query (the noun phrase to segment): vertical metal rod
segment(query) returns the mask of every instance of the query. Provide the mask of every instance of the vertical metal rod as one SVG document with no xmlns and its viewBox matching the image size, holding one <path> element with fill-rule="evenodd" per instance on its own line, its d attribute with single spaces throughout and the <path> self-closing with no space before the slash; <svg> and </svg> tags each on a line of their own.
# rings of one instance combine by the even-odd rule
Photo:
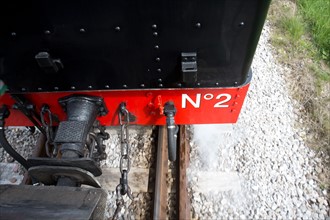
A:
<svg viewBox="0 0 330 220">
<path fill-rule="evenodd" d="M 166 178 L 168 170 L 168 158 L 167 135 L 167 130 L 166 126 L 159 126 L 158 142 L 156 172 L 155 188 L 154 193 L 155 191 L 154 199 L 154 206 L 153 219 L 156 220 L 162 219 L 166 219 L 167 215 L 166 216 L 167 204 L 167 185 Z"/>
</svg>

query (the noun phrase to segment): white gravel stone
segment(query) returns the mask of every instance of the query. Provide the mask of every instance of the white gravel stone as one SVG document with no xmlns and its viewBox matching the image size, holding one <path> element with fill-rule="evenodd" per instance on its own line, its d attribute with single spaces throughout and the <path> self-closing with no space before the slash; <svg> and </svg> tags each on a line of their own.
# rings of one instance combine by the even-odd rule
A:
<svg viewBox="0 0 330 220">
<path fill-rule="evenodd" d="M 302 136 L 306 135 L 306 131 L 294 127 L 295 121 L 299 120 L 299 116 L 295 112 L 294 101 L 289 95 L 285 76 L 289 71 L 276 62 L 269 42 L 270 30 L 269 25 L 265 24 L 252 65 L 253 75 L 252 82 L 237 124 L 233 125 L 230 131 L 224 132 L 222 126 L 210 125 L 192 126 L 192 136 L 190 165 L 188 172 L 190 192 L 194 194 L 196 181 L 192 181 L 196 172 L 205 171 L 216 171 L 237 172 L 241 179 L 241 191 L 227 191 L 213 192 L 209 194 L 200 195 L 213 206 L 213 213 L 210 213 L 210 208 L 194 208 L 200 205 L 191 197 L 192 206 L 199 219 L 208 219 L 208 215 L 212 216 L 212 219 L 235 218 L 243 219 L 243 215 L 248 219 L 294 219 L 301 218 L 305 219 L 318 218 L 325 219 L 329 214 L 329 206 L 325 206 L 326 196 L 326 191 L 322 191 L 316 181 L 318 173 L 322 171 L 321 159 L 304 143 Z M 214 206 L 220 205 L 218 212 Z"/>
</svg>

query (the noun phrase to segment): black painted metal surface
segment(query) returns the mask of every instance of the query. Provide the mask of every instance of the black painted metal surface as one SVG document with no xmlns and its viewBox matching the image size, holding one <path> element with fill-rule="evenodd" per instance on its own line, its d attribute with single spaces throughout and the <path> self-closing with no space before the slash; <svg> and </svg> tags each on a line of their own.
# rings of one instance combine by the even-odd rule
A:
<svg viewBox="0 0 330 220">
<path fill-rule="evenodd" d="M 120 1 L 104 0 L 95 1 L 87 0 L 46 0 L 26 1 L 13 0 L 0 2 L 0 79 L 4 80 L 12 92 L 85 90 L 90 89 L 122 89 L 172 87 L 194 87 L 199 83 L 200 87 L 235 86 L 245 82 L 268 8 L 270 0 L 152 0 L 140 1 L 124 0 Z M 181 69 L 181 53 L 197 52 L 197 81 L 193 84 L 183 83 Z"/>
<path fill-rule="evenodd" d="M 99 219 L 103 219 L 105 210 L 107 193 L 101 189 L 86 188 L 64 187 L 41 186 L 19 185 L 21 186 L 7 185 L 0 185 L 0 219 L 23 220 L 37 220 L 41 219 L 58 220 L 70 220 L 77 219 L 82 220 Z"/>
</svg>

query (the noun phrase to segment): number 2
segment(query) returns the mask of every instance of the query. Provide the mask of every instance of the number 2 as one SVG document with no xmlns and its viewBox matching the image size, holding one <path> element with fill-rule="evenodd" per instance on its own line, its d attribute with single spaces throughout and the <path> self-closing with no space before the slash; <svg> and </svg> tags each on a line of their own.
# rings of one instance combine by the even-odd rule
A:
<svg viewBox="0 0 330 220">
<path fill-rule="evenodd" d="M 222 98 L 223 97 L 225 97 L 225 99 L 218 102 L 214 105 L 214 108 L 224 108 L 229 107 L 229 105 L 224 103 L 228 102 L 231 98 L 231 95 L 229 94 L 220 94 L 215 98 L 218 100 Z"/>
</svg>

